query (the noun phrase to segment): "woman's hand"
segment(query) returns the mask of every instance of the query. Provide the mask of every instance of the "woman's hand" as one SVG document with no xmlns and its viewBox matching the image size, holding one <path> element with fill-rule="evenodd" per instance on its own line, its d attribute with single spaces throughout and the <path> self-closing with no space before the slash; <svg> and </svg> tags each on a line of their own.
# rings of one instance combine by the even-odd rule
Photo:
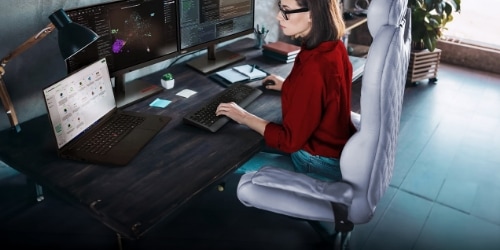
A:
<svg viewBox="0 0 500 250">
<path fill-rule="evenodd" d="M 271 74 L 262 80 L 262 84 L 263 83 L 268 80 L 270 80 L 274 82 L 274 84 L 272 85 L 266 85 L 265 88 L 268 89 L 279 91 L 281 91 L 284 80 L 285 79 L 281 77 L 276 75 Z"/>
<path fill-rule="evenodd" d="M 254 130 L 259 134 L 264 135 L 265 128 L 269 122 L 248 112 L 232 101 L 231 103 L 220 103 L 216 110 L 216 116 L 224 115 L 228 117 L 236 122 L 240 124 L 245 125 Z"/>
<path fill-rule="evenodd" d="M 245 110 L 235 103 L 231 102 L 232 103 L 220 103 L 216 110 L 216 114 L 217 116 L 224 115 L 230 118 L 240 124 L 244 124 L 244 122 L 245 118 L 249 116 L 251 114 Z"/>
</svg>

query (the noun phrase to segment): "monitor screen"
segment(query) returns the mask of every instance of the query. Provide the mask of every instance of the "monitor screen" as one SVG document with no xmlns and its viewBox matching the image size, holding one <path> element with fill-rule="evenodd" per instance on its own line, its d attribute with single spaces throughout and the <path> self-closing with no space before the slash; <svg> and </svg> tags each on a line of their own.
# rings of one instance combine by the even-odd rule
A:
<svg viewBox="0 0 500 250">
<path fill-rule="evenodd" d="M 179 15 L 180 49 L 182 54 L 188 52 L 207 48 L 207 55 L 190 61 L 187 64 L 203 73 L 210 73 L 218 69 L 227 65 L 244 59 L 243 55 L 224 50 L 215 52 L 215 47 L 218 43 L 226 41 L 249 34 L 253 33 L 254 29 L 254 0 L 179 0 Z"/>
<path fill-rule="evenodd" d="M 160 86 L 151 84 L 138 80 L 124 83 L 124 74 L 179 55 L 178 36 L 178 29 L 177 0 L 128 0 L 99 4 L 65 11 L 73 21 L 94 30 L 100 37 L 97 41 L 72 57 L 66 60 L 68 74 L 101 58 L 107 59 L 111 76 L 115 77 L 115 86 L 114 90 L 118 108 L 126 106 L 162 90 Z"/>
</svg>

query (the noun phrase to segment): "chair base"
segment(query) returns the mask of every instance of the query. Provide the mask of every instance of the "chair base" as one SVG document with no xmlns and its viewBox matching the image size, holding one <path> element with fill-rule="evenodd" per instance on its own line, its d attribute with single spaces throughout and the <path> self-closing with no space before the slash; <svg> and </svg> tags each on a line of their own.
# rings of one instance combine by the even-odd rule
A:
<svg viewBox="0 0 500 250">
<path fill-rule="evenodd" d="M 321 238 L 331 246 L 332 246 L 332 249 L 337 250 L 349 250 L 350 248 L 350 241 L 351 231 L 344 232 L 334 231 L 333 229 L 333 232 L 328 230 L 328 229 L 321 225 L 321 223 L 317 221 L 308 221 L 315 231 L 319 234 Z"/>
</svg>

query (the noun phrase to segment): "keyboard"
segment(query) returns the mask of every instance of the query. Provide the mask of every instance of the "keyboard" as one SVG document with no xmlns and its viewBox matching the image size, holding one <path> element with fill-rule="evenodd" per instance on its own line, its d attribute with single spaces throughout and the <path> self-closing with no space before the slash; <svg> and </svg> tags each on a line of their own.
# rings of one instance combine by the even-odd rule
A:
<svg viewBox="0 0 500 250">
<path fill-rule="evenodd" d="M 102 155 L 107 152 L 130 132 L 135 127 L 139 126 L 145 119 L 144 117 L 137 117 L 124 114 L 119 114 L 103 127 L 95 134 L 85 140 L 85 142 L 76 150 L 80 151 Z"/>
<path fill-rule="evenodd" d="M 242 83 L 237 84 L 233 84 L 195 110 L 189 113 L 183 117 L 183 121 L 188 124 L 190 124 L 205 130 L 212 132 L 216 132 L 230 120 L 227 116 L 216 116 L 215 113 L 217 108 L 220 103 L 235 102 L 241 107 L 244 108 L 251 103 L 262 94 L 262 91 L 258 89 Z"/>
</svg>

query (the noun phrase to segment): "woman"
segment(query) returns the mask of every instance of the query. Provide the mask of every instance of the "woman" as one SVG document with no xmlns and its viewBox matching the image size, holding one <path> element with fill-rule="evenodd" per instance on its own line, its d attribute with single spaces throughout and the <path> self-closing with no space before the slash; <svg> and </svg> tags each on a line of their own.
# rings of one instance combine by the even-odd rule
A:
<svg viewBox="0 0 500 250">
<path fill-rule="evenodd" d="M 245 125 L 264 136 L 267 146 L 285 153 L 290 153 L 294 171 L 308 174 L 313 177 L 334 181 L 342 178 L 339 165 L 339 158 L 344 145 L 355 130 L 350 118 L 352 66 L 349 60 L 346 49 L 341 39 L 345 31 L 345 26 L 338 4 L 338 0 L 282 0 L 278 3 L 280 11 L 277 16 L 281 28 L 284 34 L 293 38 L 302 40 L 301 50 L 297 56 L 293 67 L 289 75 L 286 79 L 272 74 L 262 81 L 272 80 L 275 85 L 267 85 L 266 88 L 281 91 L 282 105 L 282 125 L 267 121 L 248 112 L 234 103 L 220 103 L 215 114 L 226 116 L 241 124 Z"/>
</svg>

